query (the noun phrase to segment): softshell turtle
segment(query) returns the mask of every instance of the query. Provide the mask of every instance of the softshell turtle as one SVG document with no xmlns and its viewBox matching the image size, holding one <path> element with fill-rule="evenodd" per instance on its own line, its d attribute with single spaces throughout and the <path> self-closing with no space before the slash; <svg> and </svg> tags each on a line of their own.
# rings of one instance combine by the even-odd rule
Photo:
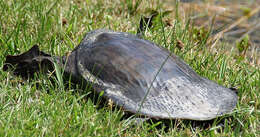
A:
<svg viewBox="0 0 260 137">
<path fill-rule="evenodd" d="M 46 68 L 53 68 L 53 63 L 55 62 L 63 67 L 65 72 L 74 78 L 80 81 L 82 80 L 92 84 L 95 91 L 99 92 L 104 91 L 104 96 L 110 99 L 116 104 L 124 108 L 124 110 L 154 118 L 169 119 L 209 120 L 230 112 L 235 108 L 237 100 L 237 96 L 234 91 L 217 84 L 212 81 L 200 76 L 190 67 L 178 57 L 168 51 L 149 41 L 128 33 L 100 29 L 89 32 L 75 49 L 68 55 L 61 57 L 53 57 L 41 51 L 35 46 L 25 53 L 17 56 L 7 56 L 4 68 L 5 71 L 11 65 L 15 65 L 14 74 L 19 74 L 23 76 L 34 73 L 44 66 Z"/>
</svg>

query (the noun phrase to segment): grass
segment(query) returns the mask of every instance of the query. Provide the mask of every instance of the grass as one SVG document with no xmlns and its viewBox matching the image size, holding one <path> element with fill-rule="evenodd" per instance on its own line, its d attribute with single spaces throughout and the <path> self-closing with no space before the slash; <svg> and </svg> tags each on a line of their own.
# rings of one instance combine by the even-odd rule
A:
<svg viewBox="0 0 260 137">
<path fill-rule="evenodd" d="M 237 59 L 238 54 L 235 47 L 229 50 L 224 50 L 226 43 L 219 42 L 213 50 L 206 43 L 209 32 L 209 28 L 199 30 L 201 35 L 196 34 L 198 30 L 187 21 L 179 19 L 170 21 L 174 25 L 168 26 L 159 21 L 155 23 L 154 28 L 146 32 L 145 40 L 146 38 L 172 51 L 186 61 L 198 74 L 227 87 L 237 87 L 239 99 L 236 110 L 230 115 L 217 118 L 206 127 L 202 123 L 195 126 L 193 122 L 185 120 L 177 120 L 169 122 L 160 121 L 152 122 L 145 122 L 141 125 L 131 124 L 125 118 L 125 113 L 120 109 L 111 107 L 108 102 L 102 105 L 101 101 L 96 101 L 90 94 L 90 90 L 83 90 L 75 86 L 64 88 L 62 79 L 60 77 L 61 73 L 57 73 L 57 77 L 41 74 L 37 74 L 35 78 L 30 80 L 24 80 L 11 74 L 13 72 L 6 72 L 2 70 L 3 65 L 6 55 L 12 55 L 21 53 L 28 50 L 33 44 L 38 44 L 42 50 L 53 55 L 63 55 L 75 48 L 80 41 L 88 31 L 100 28 L 106 28 L 135 34 L 140 17 L 145 13 L 145 9 L 155 9 L 159 11 L 163 10 L 158 1 L 151 2 L 138 0 L 139 6 L 135 4 L 131 5 L 131 1 L 126 3 L 122 0 L 111 1 L 109 0 L 100 0 L 96 1 L 86 0 L 63 1 L 59 0 L 54 1 L 50 0 L 21 0 L 17 1 L 9 0 L 0 0 L 0 81 L 0 136 L 260 136 L 260 124 L 259 120 L 260 110 L 259 102 L 260 82 L 260 71 L 259 66 L 252 64 L 246 59 L 241 60 Z M 180 44 L 185 46 L 182 48 L 179 47 Z"/>
</svg>

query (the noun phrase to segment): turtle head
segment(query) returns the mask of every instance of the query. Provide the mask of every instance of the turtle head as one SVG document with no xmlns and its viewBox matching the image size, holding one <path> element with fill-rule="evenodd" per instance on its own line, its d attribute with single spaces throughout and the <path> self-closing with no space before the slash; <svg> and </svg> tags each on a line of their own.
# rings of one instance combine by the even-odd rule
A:
<svg viewBox="0 0 260 137">
<path fill-rule="evenodd" d="M 34 73 L 37 72 L 41 71 L 54 70 L 53 63 L 56 59 L 57 61 L 60 60 L 56 57 L 51 57 L 50 55 L 43 52 L 38 49 L 40 48 L 36 45 L 34 45 L 31 49 L 24 53 L 19 55 L 13 56 L 10 55 L 6 56 L 6 59 L 3 68 L 4 71 L 11 70 L 13 70 L 13 72 L 15 75 L 19 75 L 26 78 L 27 77 L 33 76 Z"/>
</svg>

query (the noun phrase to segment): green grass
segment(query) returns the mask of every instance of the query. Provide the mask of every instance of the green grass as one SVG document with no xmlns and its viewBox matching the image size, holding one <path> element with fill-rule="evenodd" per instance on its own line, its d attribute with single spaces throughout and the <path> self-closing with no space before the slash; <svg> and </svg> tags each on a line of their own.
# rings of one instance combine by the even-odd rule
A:
<svg viewBox="0 0 260 137">
<path fill-rule="evenodd" d="M 202 37 L 196 34 L 193 27 L 180 19 L 172 21 L 173 26 L 169 26 L 163 25 L 161 20 L 156 22 L 153 29 L 147 31 L 145 39 L 148 39 L 171 50 L 187 62 L 198 74 L 227 87 L 237 87 L 239 99 L 236 109 L 232 114 L 215 119 L 209 126 L 205 128 L 203 122 L 194 127 L 193 122 L 185 120 L 178 120 L 170 122 L 161 121 L 151 122 L 145 122 L 139 126 L 135 124 L 128 123 L 127 119 L 123 119 L 125 113 L 121 109 L 112 107 L 107 103 L 100 105 L 102 100 L 96 101 L 90 94 L 90 90 L 83 90 L 75 86 L 71 86 L 64 88 L 62 79 L 58 77 L 62 74 L 57 73 L 57 77 L 41 74 L 37 74 L 35 78 L 30 80 L 25 80 L 2 70 L 6 55 L 12 55 L 21 53 L 27 50 L 35 44 L 38 44 L 42 50 L 53 55 L 63 55 L 75 48 L 80 41 L 88 31 L 100 28 L 106 28 L 135 34 L 140 17 L 146 9 L 151 8 L 159 11 L 163 9 L 156 2 L 141 1 L 141 5 L 130 5 L 131 2 L 104 0 L 93 1 L 89 0 L 64 1 L 58 0 L 54 1 L 50 0 L 21 0 L 17 1 L 9 0 L 0 0 L 0 105 L 0 136 L 260 136 L 260 124 L 259 120 L 260 112 L 259 100 L 260 84 L 260 70 L 259 66 L 251 65 L 247 59 L 243 60 L 237 60 L 237 53 L 235 48 L 228 51 L 224 50 L 225 43 L 219 42 L 217 48 L 212 49 L 206 44 L 208 32 L 207 29 L 201 31 L 205 33 Z M 177 48 L 178 41 L 182 41 L 185 46 L 181 49 Z M 218 126 L 222 123 L 223 127 Z"/>
</svg>

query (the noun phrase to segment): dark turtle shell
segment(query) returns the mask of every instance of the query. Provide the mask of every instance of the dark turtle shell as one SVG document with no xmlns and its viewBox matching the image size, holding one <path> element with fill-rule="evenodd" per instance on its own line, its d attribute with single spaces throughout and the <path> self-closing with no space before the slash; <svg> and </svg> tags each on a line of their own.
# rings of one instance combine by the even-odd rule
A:
<svg viewBox="0 0 260 137">
<path fill-rule="evenodd" d="M 94 85 L 99 85 L 104 92 L 105 96 L 111 99 L 118 105 L 129 111 L 136 113 L 139 109 L 142 101 L 151 85 L 151 88 L 140 110 L 140 114 L 146 115 L 151 117 L 171 119 L 175 118 L 201 120 L 206 120 L 211 119 L 229 112 L 236 106 L 237 96 L 233 91 L 198 75 L 185 63 L 179 58 L 172 54 L 163 66 L 156 77 L 156 74 L 170 53 L 149 41 L 141 39 L 133 35 L 127 33 L 104 30 L 98 30 L 88 33 L 77 48 L 72 52 L 68 58 L 68 64 L 74 64 L 66 69 L 71 71 L 76 76 L 80 75 L 85 79 L 94 83 Z M 151 81 L 155 78 L 154 82 Z"/>
<path fill-rule="evenodd" d="M 70 74 L 75 78 L 80 80 L 82 78 L 86 81 L 92 83 L 93 87 L 97 92 L 104 91 L 104 96 L 110 99 L 118 105 L 123 107 L 125 110 L 154 118 L 174 119 L 208 120 L 230 112 L 235 108 L 237 100 L 237 96 L 233 90 L 223 87 L 208 79 L 201 77 L 190 67 L 178 57 L 166 50 L 149 41 L 142 39 L 130 34 L 122 32 L 115 32 L 107 30 L 96 30 L 88 33 L 78 46 L 73 50 L 69 56 L 64 56 L 63 61 L 65 65 L 65 71 Z M 42 53 L 46 57 L 40 57 L 47 60 L 54 61 Z M 41 60 L 34 57 L 34 60 Z M 167 61 L 163 64 L 167 57 Z"/>
</svg>

